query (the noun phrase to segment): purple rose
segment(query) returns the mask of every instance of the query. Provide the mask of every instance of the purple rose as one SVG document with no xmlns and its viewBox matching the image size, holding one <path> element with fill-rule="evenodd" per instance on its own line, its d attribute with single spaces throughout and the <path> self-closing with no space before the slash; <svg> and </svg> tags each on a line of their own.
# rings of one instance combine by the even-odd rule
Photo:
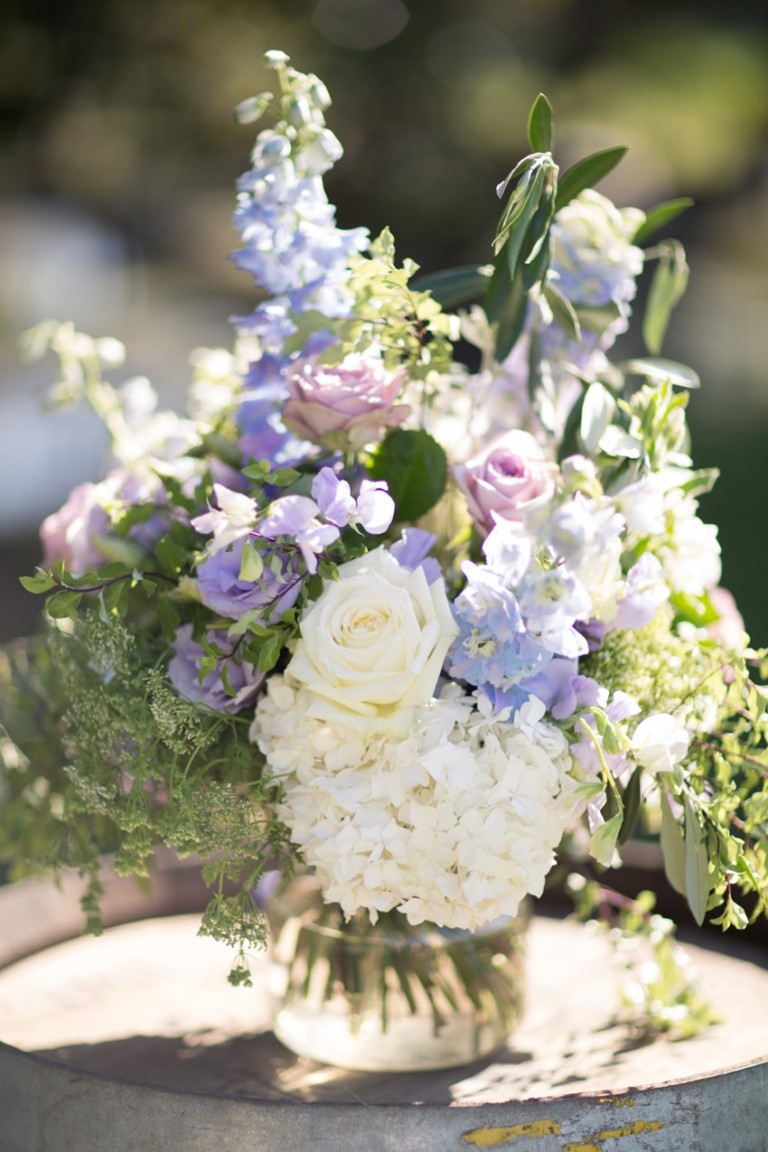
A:
<svg viewBox="0 0 768 1152">
<path fill-rule="evenodd" d="M 200 681 L 199 674 L 201 661 L 205 655 L 204 647 L 192 638 L 192 624 L 185 624 L 177 630 L 174 642 L 174 655 L 168 665 L 168 676 L 176 691 L 186 699 L 209 707 L 217 711 L 235 713 L 250 704 L 265 677 L 254 665 L 242 662 L 238 657 L 223 657 L 214 669 Z M 211 631 L 206 634 L 207 641 L 226 651 L 231 651 L 232 643 L 225 632 Z M 225 689 L 221 674 L 225 664 L 229 683 L 236 695 L 230 695 Z"/>
<path fill-rule="evenodd" d="M 201 601 L 213 611 L 223 616 L 239 619 L 245 612 L 262 608 L 264 621 L 270 624 L 295 603 L 302 585 L 301 559 L 298 553 L 286 553 L 278 547 L 259 547 L 264 563 L 263 572 L 257 581 L 239 579 L 245 536 L 228 547 L 206 556 L 197 568 L 197 586 Z"/>
<path fill-rule="evenodd" d="M 497 518 L 510 521 L 521 521 L 528 510 L 546 503 L 555 492 L 551 466 L 544 459 L 541 447 L 532 435 L 522 430 L 513 429 L 505 433 L 480 454 L 463 465 L 455 465 L 452 471 L 456 482 L 466 498 L 470 513 L 479 531 L 485 535 L 493 528 Z"/>
<path fill-rule="evenodd" d="M 403 372 L 388 372 L 379 361 L 350 354 L 340 366 L 330 367 L 307 361 L 287 380 L 290 396 L 282 410 L 283 422 L 300 437 L 334 451 L 358 450 L 380 438 L 382 428 L 402 423 L 409 413 L 409 405 L 396 403 L 404 382 Z"/>
</svg>

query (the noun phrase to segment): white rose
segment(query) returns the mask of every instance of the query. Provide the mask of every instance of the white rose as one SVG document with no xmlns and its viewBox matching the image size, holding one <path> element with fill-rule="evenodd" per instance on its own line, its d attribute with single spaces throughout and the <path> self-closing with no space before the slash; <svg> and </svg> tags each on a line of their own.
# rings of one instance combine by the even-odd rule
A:
<svg viewBox="0 0 768 1152">
<path fill-rule="evenodd" d="M 304 686 L 313 696 L 309 714 L 366 735 L 377 732 L 405 736 L 411 724 L 412 709 L 431 700 L 447 651 L 458 632 L 441 578 L 429 584 L 422 570 L 404 568 L 382 547 L 339 567 L 339 581 L 327 582 L 320 597 L 308 607 L 300 621 L 301 634 L 285 674 L 289 683 Z"/>
</svg>

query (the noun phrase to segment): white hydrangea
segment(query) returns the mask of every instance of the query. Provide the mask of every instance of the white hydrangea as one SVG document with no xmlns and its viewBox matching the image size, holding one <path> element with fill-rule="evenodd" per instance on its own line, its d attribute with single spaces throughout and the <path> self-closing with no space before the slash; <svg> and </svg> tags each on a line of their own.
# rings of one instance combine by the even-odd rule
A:
<svg viewBox="0 0 768 1152">
<path fill-rule="evenodd" d="M 283 788 L 278 812 L 307 863 L 317 871 L 327 900 L 339 903 L 347 917 L 365 908 L 374 922 L 380 913 L 398 907 L 414 925 L 428 920 L 449 927 L 473 930 L 500 915 L 514 915 L 525 894 L 539 895 L 565 829 L 583 812 L 584 798 L 571 774 L 572 762 L 566 738 L 559 729 L 542 721 L 544 707 L 532 699 L 509 721 L 453 688 L 417 711 L 408 737 L 396 740 L 380 735 L 365 737 L 309 716 L 310 695 L 274 675 L 258 705 L 251 734 Z"/>
</svg>

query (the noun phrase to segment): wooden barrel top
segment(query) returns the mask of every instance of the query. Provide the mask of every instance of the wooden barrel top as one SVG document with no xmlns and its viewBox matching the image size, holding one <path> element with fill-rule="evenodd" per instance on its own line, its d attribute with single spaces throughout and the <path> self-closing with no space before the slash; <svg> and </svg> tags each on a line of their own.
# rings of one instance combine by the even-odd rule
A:
<svg viewBox="0 0 768 1152">
<path fill-rule="evenodd" d="M 213 1101 L 271 1106 L 272 1112 L 247 1111 L 247 1124 L 286 1113 L 276 1105 L 330 1105 L 313 1116 L 346 1129 L 362 1107 L 371 1125 L 380 1105 L 391 1118 L 405 1106 L 408 1124 L 420 1109 L 438 1108 L 441 1117 L 468 1108 L 481 1127 L 463 1124 L 457 1148 L 469 1142 L 484 1148 L 524 1139 L 520 1149 L 584 1151 L 718 1147 L 679 1132 L 673 1144 L 647 1135 L 683 1121 L 680 1100 L 694 1100 L 684 1085 L 705 1083 L 720 1084 L 735 1070 L 749 1090 L 751 1126 L 745 1142 L 731 1141 L 728 1152 L 764 1152 L 768 1145 L 768 956 L 764 948 L 728 938 L 728 953 L 714 949 L 710 938 L 685 946 L 703 987 L 722 1020 L 693 1040 L 644 1042 L 616 1018 L 615 985 L 620 976 L 605 936 L 565 919 L 537 915 L 530 932 L 527 1005 L 524 1020 L 504 1050 L 475 1065 L 441 1072 L 397 1075 L 345 1072 L 292 1055 L 270 1033 L 265 957 L 254 957 L 254 989 L 232 988 L 225 980 L 231 957 L 227 947 L 196 935 L 200 916 L 189 912 L 115 925 L 99 937 L 80 937 L 27 955 L 31 926 L 47 913 L 47 934 L 69 935 L 73 891 L 52 895 L 50 888 L 30 886 L 20 906 L 17 886 L 16 914 L 7 916 L 12 900 L 8 889 L 0 892 L 0 1105 L 13 1107 L 31 1077 L 59 1079 L 51 1088 L 57 1108 L 84 1074 L 94 1101 L 101 1091 L 133 1093 L 135 1118 L 150 1098 L 129 1088 L 201 1094 Z M 595 1138 L 565 1141 L 552 1135 L 556 1106 L 573 1109 L 642 1104 L 644 1089 L 670 1085 L 664 1120 L 642 1120 L 639 1106 L 629 1124 L 603 1126 Z M 154 1149 L 230 1148 L 222 1133 L 237 1130 L 232 1119 L 219 1131 L 208 1114 L 211 1144 L 157 1143 Z M 487 1126 L 488 1119 L 514 1103 L 522 1126 Z M 101 1128 L 87 1147 L 112 1152 Z M 305 1147 L 286 1131 L 282 1120 L 280 1147 Z M 448 1136 L 432 1145 L 419 1137 L 412 1147 L 453 1148 Z M 129 895 L 130 915 L 140 912 L 141 903 Z M 367 1147 L 405 1147 L 382 1139 Z M 38 1149 L 17 1140 L 12 1152 Z M 603 1143 L 633 1134 L 638 1142 Z M 701 1107 L 688 1105 L 699 1126 Z M 667 1096 L 656 1095 L 655 1117 Z M 261 1142 L 230 1147 L 262 1149 Z M 740 1124 L 739 1104 L 735 1105 L 733 1124 Z M 176 1106 L 187 1097 L 166 1095 Z M 46 933 L 38 924 L 38 946 Z M 38 1147 L 67 1148 L 54 1142 Z"/>
</svg>

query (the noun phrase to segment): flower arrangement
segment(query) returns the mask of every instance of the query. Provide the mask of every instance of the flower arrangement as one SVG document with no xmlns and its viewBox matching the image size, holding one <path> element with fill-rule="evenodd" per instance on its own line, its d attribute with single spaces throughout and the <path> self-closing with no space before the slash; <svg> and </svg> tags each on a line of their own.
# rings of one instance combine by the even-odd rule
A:
<svg viewBox="0 0 768 1152">
<path fill-rule="evenodd" d="M 765 693 L 751 677 L 762 669 L 721 577 L 716 527 L 701 522 L 697 502 L 716 477 L 691 465 L 685 411 L 696 373 L 659 356 L 670 313 L 689 274 L 679 242 L 649 240 L 690 202 L 620 209 L 592 187 L 618 163 L 625 149 L 603 150 L 562 171 L 553 157 L 552 109 L 540 95 L 528 119 L 531 152 L 497 188 L 504 206 L 488 264 L 423 276 L 410 260 L 398 265 L 391 234 L 339 229 L 322 180 L 342 151 L 324 119 L 330 99 L 322 82 L 273 51 L 265 58 L 278 87 L 239 106 L 242 122 L 275 116 L 257 137 L 250 170 L 239 180 L 235 222 L 243 244 L 234 258 L 264 293 L 251 315 L 235 319 L 235 350 L 196 350 L 188 417 L 162 411 L 144 378 L 112 386 L 101 374 L 120 363 L 122 346 L 49 321 L 27 334 L 29 353 L 56 352 L 62 369 L 52 400 L 90 403 L 110 430 L 114 467 L 103 481 L 80 485 L 42 527 L 43 565 L 24 585 L 45 598 L 47 637 L 31 663 L 15 659 L 5 700 L 26 703 L 7 726 L 25 756 L 6 757 L 1 853 L 35 865 L 71 865 L 92 877 L 86 907 L 97 918 L 99 855 L 114 851 L 117 871 L 146 875 L 157 844 L 199 855 L 212 896 L 201 929 L 240 949 L 232 978 L 247 981 L 247 949 L 262 941 L 265 927 L 254 893 L 264 868 L 301 862 L 315 871 L 327 902 L 372 922 L 396 909 L 410 921 L 470 930 L 515 911 L 526 894 L 540 895 L 558 855 L 609 869 L 638 825 L 659 835 L 670 884 L 685 896 L 696 920 L 741 928 L 765 910 L 768 872 Z M 610 349 L 629 325 L 638 277 L 654 263 L 642 327 L 648 357 L 612 362 Z"/>
</svg>

